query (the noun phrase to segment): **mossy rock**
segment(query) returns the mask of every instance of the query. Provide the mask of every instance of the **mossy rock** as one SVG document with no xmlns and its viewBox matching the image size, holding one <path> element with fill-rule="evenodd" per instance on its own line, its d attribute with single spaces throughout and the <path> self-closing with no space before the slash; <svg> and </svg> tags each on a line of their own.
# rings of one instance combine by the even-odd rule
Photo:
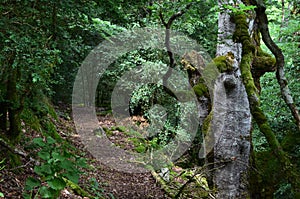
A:
<svg viewBox="0 0 300 199">
<path fill-rule="evenodd" d="M 189 90 L 180 90 L 175 93 L 175 94 L 179 101 L 183 102 L 187 102 L 192 100 L 194 98 L 194 94 L 193 91 Z"/>
</svg>

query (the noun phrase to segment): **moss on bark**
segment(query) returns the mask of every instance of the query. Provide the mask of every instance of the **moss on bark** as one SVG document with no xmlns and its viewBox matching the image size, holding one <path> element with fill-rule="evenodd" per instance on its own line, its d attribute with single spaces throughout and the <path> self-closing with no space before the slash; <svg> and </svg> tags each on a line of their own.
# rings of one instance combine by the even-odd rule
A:
<svg viewBox="0 0 300 199">
<path fill-rule="evenodd" d="M 220 73 L 229 72 L 233 71 L 234 67 L 233 69 L 234 56 L 233 53 L 229 52 L 227 55 L 219 56 L 213 59 L 214 65 L 217 66 L 218 69 Z"/>
<path fill-rule="evenodd" d="M 251 42 L 250 36 L 248 32 L 248 25 L 245 15 L 237 15 L 233 17 L 236 24 L 236 30 L 234 34 L 234 39 L 238 42 L 242 43 L 242 58 L 240 66 L 243 82 L 244 83 L 250 104 L 251 113 L 259 128 L 266 138 L 269 145 L 272 151 L 277 158 L 280 164 L 282 170 L 286 172 L 286 177 L 289 182 L 294 185 L 294 190 L 298 191 L 299 184 L 298 180 L 298 176 L 295 171 L 294 168 L 285 152 L 283 150 L 281 146 L 271 128 L 269 124 L 265 115 L 259 106 L 259 94 L 254 82 L 251 71 L 251 66 L 253 62 L 255 51 L 255 49 Z"/>
<path fill-rule="evenodd" d="M 207 87 L 205 83 L 201 83 L 201 82 L 197 84 L 193 87 L 193 89 L 197 97 L 203 97 L 201 96 L 209 97 L 209 92 Z"/>
</svg>

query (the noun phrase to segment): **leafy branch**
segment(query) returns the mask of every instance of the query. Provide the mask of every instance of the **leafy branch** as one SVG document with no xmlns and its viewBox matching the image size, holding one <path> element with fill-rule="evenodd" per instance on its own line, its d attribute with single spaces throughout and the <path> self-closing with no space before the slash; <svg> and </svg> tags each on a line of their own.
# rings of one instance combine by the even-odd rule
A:
<svg viewBox="0 0 300 199">
<path fill-rule="evenodd" d="M 236 15 L 243 14 L 247 13 L 246 12 L 246 11 L 250 11 L 255 9 L 257 7 L 252 5 L 239 4 L 233 5 L 227 5 L 229 4 L 221 6 L 224 8 L 222 9 L 229 10 L 233 13 L 232 14 Z"/>
</svg>

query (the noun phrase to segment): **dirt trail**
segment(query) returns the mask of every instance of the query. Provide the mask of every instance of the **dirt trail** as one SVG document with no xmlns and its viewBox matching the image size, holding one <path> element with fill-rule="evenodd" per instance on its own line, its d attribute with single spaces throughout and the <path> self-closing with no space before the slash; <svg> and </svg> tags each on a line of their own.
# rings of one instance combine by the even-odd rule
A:
<svg viewBox="0 0 300 199">
<path fill-rule="evenodd" d="M 98 166 L 99 170 L 96 175 L 98 175 L 99 180 L 107 185 L 104 188 L 106 191 L 112 193 L 116 198 L 133 199 L 148 199 L 152 198 L 158 199 L 169 198 L 161 188 L 161 186 L 157 183 L 153 177 L 150 172 L 146 173 L 127 173 L 118 171 L 109 167 L 98 162 Z M 99 116 L 98 119 L 101 126 L 108 128 L 110 128 L 115 125 L 113 118 L 109 116 Z M 114 137 L 116 143 L 117 142 L 123 139 L 122 134 L 118 134 L 121 136 Z"/>
<path fill-rule="evenodd" d="M 80 136 L 76 133 L 74 125 L 70 117 L 60 117 L 57 123 L 57 130 L 63 138 L 71 141 L 78 150 L 78 154 L 84 154 L 83 158 L 86 158 L 91 166 L 89 169 L 85 169 L 83 174 L 80 179 L 79 184 L 81 187 L 90 192 L 89 187 L 91 188 L 91 179 L 95 180 L 99 185 L 98 192 L 97 194 L 109 198 L 132 199 L 158 199 L 169 198 L 161 188 L 161 187 L 152 176 L 150 172 L 146 173 L 126 173 L 114 170 L 106 165 L 104 165 L 95 159 L 85 148 L 80 139 Z M 0 171 L 0 179 L 4 180 L 0 184 L 0 192 L 4 192 L 5 198 L 23 198 L 22 195 L 24 188 L 26 178 L 30 176 L 34 176 L 33 167 L 34 169 L 34 163 L 26 159 L 22 159 L 23 166 L 22 167 L 21 173 L 15 173 L 15 170 L 3 169 L 5 170 Z M 63 190 L 60 198 L 80 199 L 81 197 L 72 192 L 68 187 L 67 189 Z M 111 117 L 100 117 L 99 120 L 103 122 L 108 126 L 114 125 L 114 122 Z M 35 132 L 25 132 L 25 140 L 31 140 L 39 134 Z M 17 146 L 24 151 L 23 146 Z"/>
</svg>

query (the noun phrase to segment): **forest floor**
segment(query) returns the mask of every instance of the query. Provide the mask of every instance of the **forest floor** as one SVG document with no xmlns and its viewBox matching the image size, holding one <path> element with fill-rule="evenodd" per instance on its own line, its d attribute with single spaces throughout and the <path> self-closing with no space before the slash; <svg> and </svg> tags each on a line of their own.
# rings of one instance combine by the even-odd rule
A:
<svg viewBox="0 0 300 199">
<path fill-rule="evenodd" d="M 165 192 L 151 174 L 151 172 L 145 173 L 128 173 L 117 171 L 110 167 L 99 162 L 87 151 L 85 146 L 82 143 L 80 137 L 76 132 L 74 124 L 70 116 L 66 116 L 66 113 L 60 115 L 57 126 L 57 130 L 62 138 L 70 141 L 78 150 L 78 154 L 83 154 L 83 158 L 85 158 L 90 166 L 88 169 L 85 169 L 79 180 L 79 185 L 86 191 L 91 192 L 89 189 L 93 189 L 93 192 L 89 194 L 96 196 L 93 198 L 111 198 L 138 199 L 157 198 L 155 199 L 169 198 Z M 4 194 L 5 198 L 23 198 L 22 195 L 24 191 L 25 183 L 26 179 L 30 176 L 35 176 L 34 169 L 35 163 L 27 157 L 26 158 L 22 157 L 22 166 L 15 168 L 5 168 L 0 171 L 0 191 Z M 60 198 L 68 198 L 72 199 L 81 198 L 87 198 L 75 194 L 70 188 L 66 188 L 61 193 Z M 110 127 L 114 125 L 114 119 L 110 116 L 99 116 L 99 121 L 102 126 Z M 22 140 L 31 140 L 35 137 L 39 136 L 36 132 L 33 131 L 29 132 L 24 132 L 25 137 Z M 19 145 L 17 147 L 19 151 L 25 151 L 23 146 Z M 122 136 L 115 136 L 114 139 L 123 139 Z"/>
</svg>

